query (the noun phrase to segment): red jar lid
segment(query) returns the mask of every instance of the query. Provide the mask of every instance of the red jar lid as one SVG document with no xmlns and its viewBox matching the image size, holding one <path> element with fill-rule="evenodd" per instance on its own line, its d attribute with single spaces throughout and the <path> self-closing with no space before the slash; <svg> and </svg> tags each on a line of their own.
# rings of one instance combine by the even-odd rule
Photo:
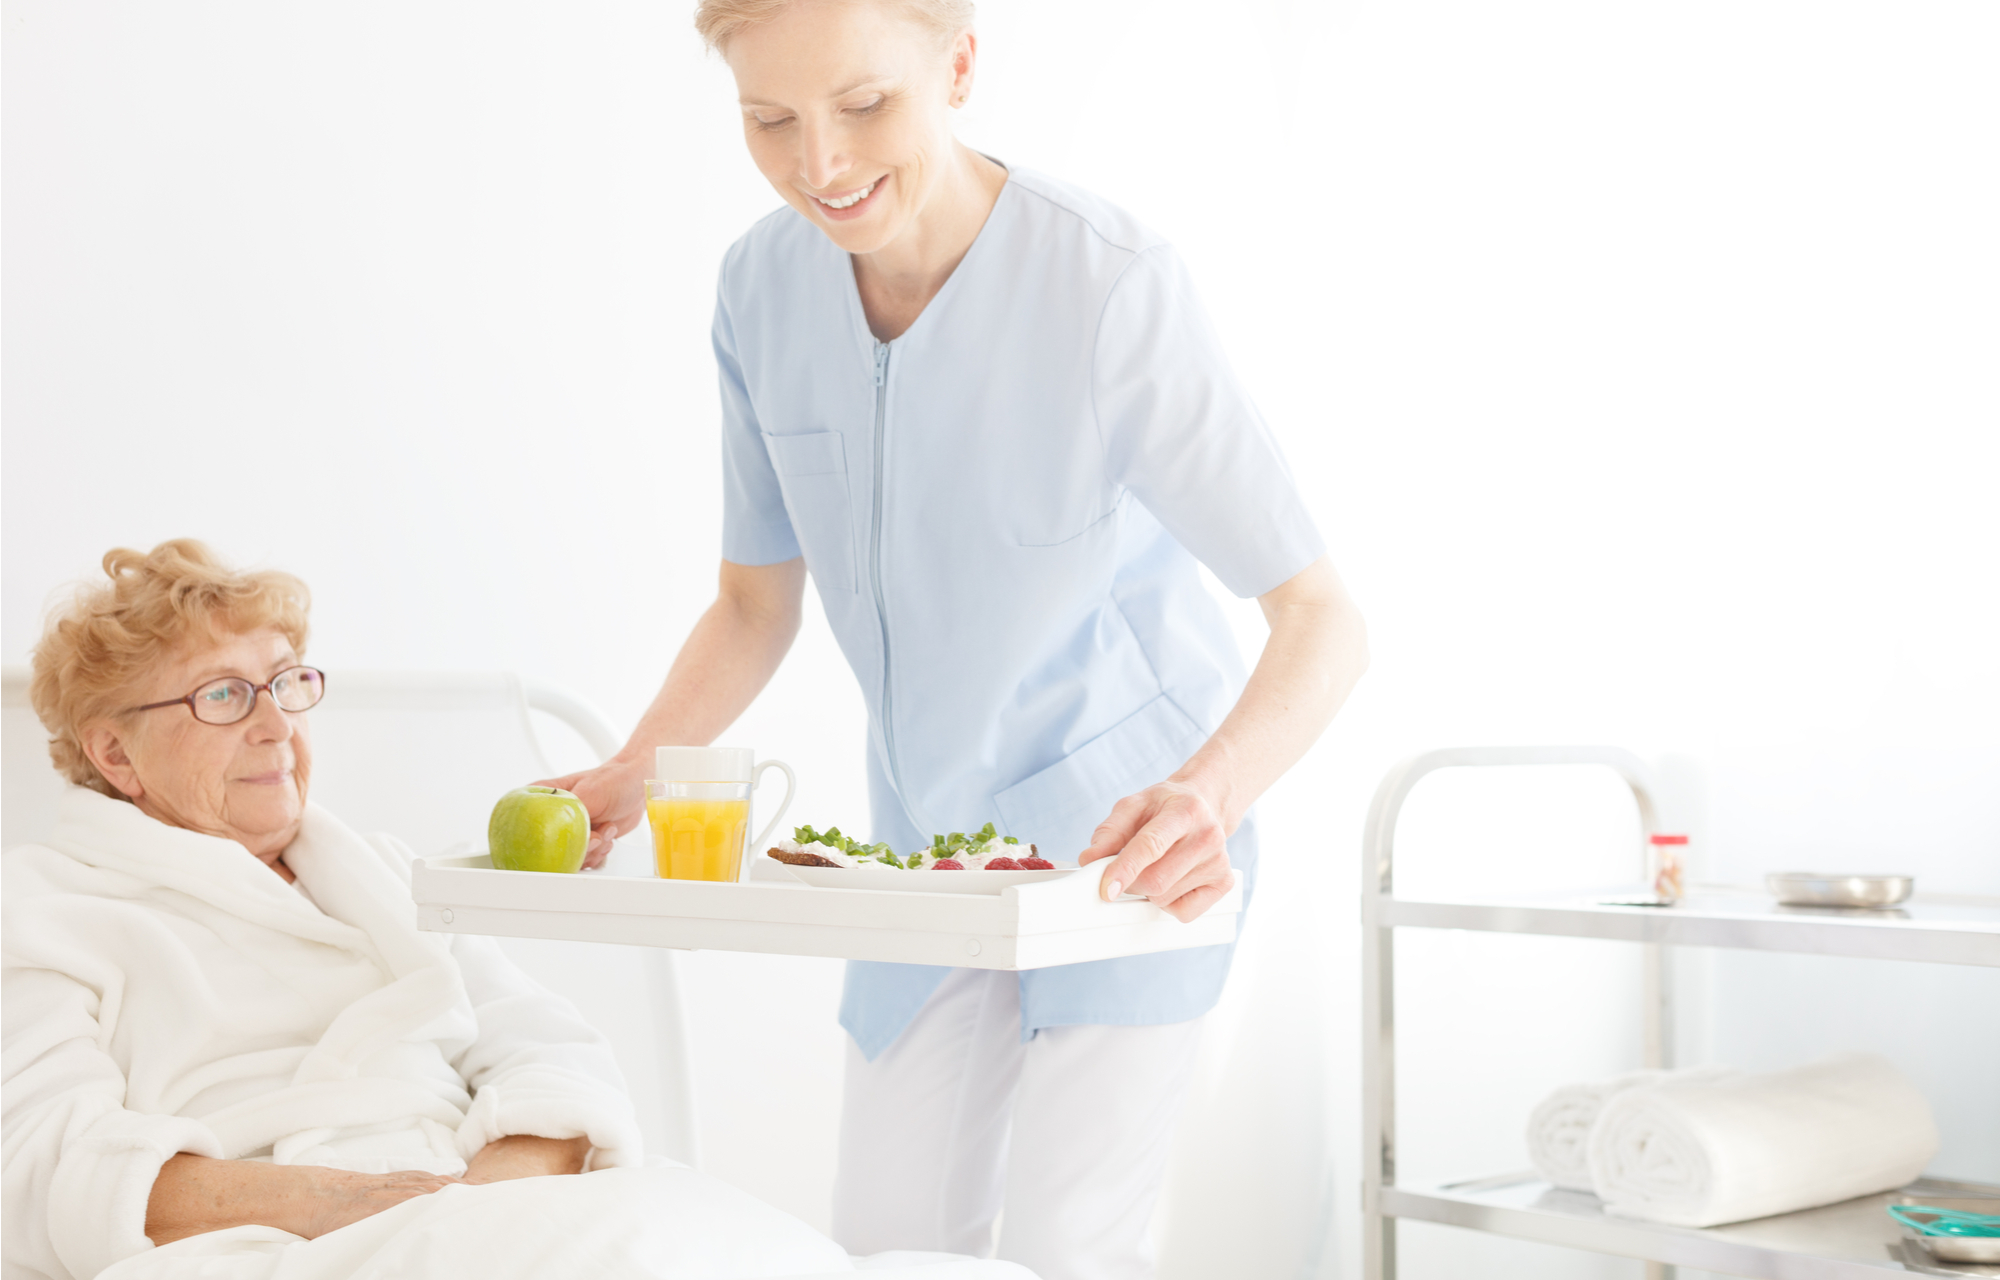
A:
<svg viewBox="0 0 2000 1280">
<path fill-rule="evenodd" d="M 1656 834 L 1649 837 L 1650 841 L 1653 845 L 1685 845 L 1689 843 L 1689 837 L 1685 835 L 1668 835 Z"/>
</svg>

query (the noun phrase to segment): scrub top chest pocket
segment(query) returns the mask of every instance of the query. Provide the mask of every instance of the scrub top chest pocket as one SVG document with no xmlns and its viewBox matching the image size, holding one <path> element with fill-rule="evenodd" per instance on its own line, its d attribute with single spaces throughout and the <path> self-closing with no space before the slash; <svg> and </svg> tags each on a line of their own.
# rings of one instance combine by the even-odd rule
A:
<svg viewBox="0 0 2000 1280">
<path fill-rule="evenodd" d="M 786 435 L 763 433 L 763 438 L 782 491 L 785 507 L 810 572 L 823 590 L 857 591 L 851 497 L 842 434 L 829 431 Z"/>
</svg>

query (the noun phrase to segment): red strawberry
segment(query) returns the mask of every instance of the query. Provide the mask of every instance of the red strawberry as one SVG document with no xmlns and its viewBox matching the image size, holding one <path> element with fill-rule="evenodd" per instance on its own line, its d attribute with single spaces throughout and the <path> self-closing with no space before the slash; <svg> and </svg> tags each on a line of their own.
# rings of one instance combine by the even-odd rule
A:
<svg viewBox="0 0 2000 1280">
<path fill-rule="evenodd" d="M 1024 869 L 1022 863 L 1010 857 L 1003 856 L 990 859 L 985 865 L 985 870 L 996 871 L 1015 871 Z"/>
<path fill-rule="evenodd" d="M 1033 855 L 1019 860 L 1019 866 L 1026 870 L 1045 870 L 1054 869 L 1054 864 L 1048 860 L 1037 855 Z"/>
<path fill-rule="evenodd" d="M 932 864 L 932 870 L 964 870 L 963 864 L 954 859 L 947 858 L 938 860 Z"/>
</svg>

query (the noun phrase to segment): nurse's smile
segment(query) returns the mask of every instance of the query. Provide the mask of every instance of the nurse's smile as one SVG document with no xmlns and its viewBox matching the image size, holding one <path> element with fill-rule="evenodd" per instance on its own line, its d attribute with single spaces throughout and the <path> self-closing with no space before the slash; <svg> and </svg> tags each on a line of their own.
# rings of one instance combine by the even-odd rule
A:
<svg viewBox="0 0 2000 1280">
<path fill-rule="evenodd" d="M 822 195 L 810 192 L 806 193 L 819 205 L 824 216 L 833 221 L 851 220 L 865 215 L 873 205 L 873 197 L 888 184 L 889 179 L 886 175 L 862 187 L 835 195 Z"/>
</svg>

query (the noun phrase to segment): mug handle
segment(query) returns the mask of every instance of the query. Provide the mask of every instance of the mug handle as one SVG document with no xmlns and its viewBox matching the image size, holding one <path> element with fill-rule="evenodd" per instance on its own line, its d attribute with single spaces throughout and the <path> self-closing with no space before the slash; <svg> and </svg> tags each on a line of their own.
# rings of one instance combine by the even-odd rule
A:
<svg viewBox="0 0 2000 1280">
<path fill-rule="evenodd" d="M 753 857 L 762 851 L 768 838 L 781 822 L 793 798 L 796 787 L 796 778 L 790 766 L 780 760 L 768 759 L 757 763 L 753 771 L 751 783 L 753 792 L 757 788 L 763 772 L 774 767 L 782 771 L 787 779 L 787 791 L 775 814 L 753 843 Z"/>
</svg>

